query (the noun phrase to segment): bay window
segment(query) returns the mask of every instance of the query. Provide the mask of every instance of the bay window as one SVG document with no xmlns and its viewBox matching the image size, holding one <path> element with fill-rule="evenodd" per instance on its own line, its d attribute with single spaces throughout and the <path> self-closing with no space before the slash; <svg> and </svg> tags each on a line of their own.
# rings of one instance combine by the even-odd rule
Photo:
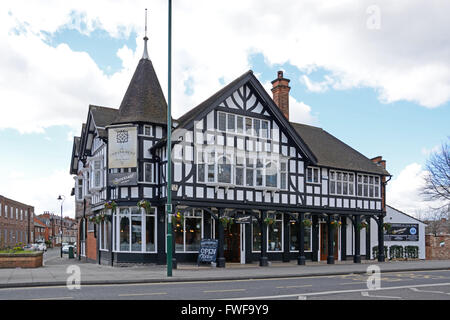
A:
<svg viewBox="0 0 450 320">
<path fill-rule="evenodd" d="M 114 216 L 116 223 L 115 250 L 123 252 L 155 252 L 156 248 L 156 209 L 151 207 L 148 213 L 142 208 L 136 207 L 119 208 L 119 213 Z"/>
</svg>

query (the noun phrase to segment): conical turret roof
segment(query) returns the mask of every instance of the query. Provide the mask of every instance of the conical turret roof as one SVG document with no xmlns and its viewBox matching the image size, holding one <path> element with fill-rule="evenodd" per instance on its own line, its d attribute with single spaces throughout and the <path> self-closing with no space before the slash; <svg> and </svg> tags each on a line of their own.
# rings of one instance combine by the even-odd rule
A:
<svg viewBox="0 0 450 320">
<path fill-rule="evenodd" d="M 167 124 L 167 103 L 163 93 L 158 79 L 151 61 L 144 53 L 144 57 L 140 60 L 123 99 L 116 118 L 114 124 L 126 123 L 145 122 Z"/>
</svg>

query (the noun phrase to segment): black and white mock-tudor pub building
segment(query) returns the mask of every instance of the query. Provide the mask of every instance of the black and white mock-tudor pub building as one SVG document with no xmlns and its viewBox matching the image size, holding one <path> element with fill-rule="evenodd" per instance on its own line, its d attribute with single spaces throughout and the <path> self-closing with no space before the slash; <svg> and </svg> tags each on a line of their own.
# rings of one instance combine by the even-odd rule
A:
<svg viewBox="0 0 450 320">
<path fill-rule="evenodd" d="M 178 119 L 173 119 L 172 138 L 172 185 L 174 262 L 196 262 L 201 239 L 218 239 L 217 267 L 225 267 L 227 263 L 258 263 L 262 266 L 268 265 L 268 261 L 297 261 L 300 265 L 308 261 L 326 261 L 331 264 L 338 260 L 351 260 L 358 264 L 362 258 L 384 260 L 383 239 L 386 194 L 385 185 L 390 176 L 381 157 L 369 159 L 320 128 L 289 121 L 289 82 L 280 71 L 273 82 L 272 98 L 252 72 L 248 71 Z M 168 161 L 166 154 L 167 104 L 147 51 L 147 37 L 145 48 L 119 109 L 90 105 L 80 136 L 74 138 L 70 172 L 75 178 L 74 192 L 79 230 L 80 259 L 103 264 L 148 263 L 165 264 L 167 221 L 165 209 L 167 189 L 166 173 Z M 370 243 L 371 238 L 378 239 L 378 243 Z M 148 205 L 137 206 L 140 201 Z"/>
</svg>

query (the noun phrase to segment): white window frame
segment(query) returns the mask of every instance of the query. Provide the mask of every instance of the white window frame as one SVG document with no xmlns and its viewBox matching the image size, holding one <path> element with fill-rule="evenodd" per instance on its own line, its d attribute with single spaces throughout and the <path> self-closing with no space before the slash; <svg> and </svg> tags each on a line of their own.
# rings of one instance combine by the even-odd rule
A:
<svg viewBox="0 0 450 320">
<path fill-rule="evenodd" d="M 157 218 L 158 216 L 157 211 L 157 207 L 151 207 L 154 209 L 154 213 L 148 215 L 143 208 L 133 207 L 118 207 L 115 214 L 113 218 L 115 223 L 115 231 L 112 236 L 113 238 L 113 252 L 134 253 L 157 253 Z M 132 209 L 136 209 L 137 208 L 140 213 L 141 219 L 141 227 L 142 225 L 141 234 L 142 240 L 141 247 L 140 251 L 131 251 L 132 220 L 132 216 L 137 216 L 137 214 L 132 214 Z M 129 220 L 129 250 L 120 250 L 120 218 L 126 216 L 127 216 Z M 155 249 L 152 251 L 146 251 L 146 244 L 145 237 L 147 229 L 146 222 L 146 216 L 151 216 L 155 218 L 154 229 L 154 237 Z M 129 209 L 128 214 L 121 214 L 119 209 Z"/>
<path fill-rule="evenodd" d="M 84 190 L 83 177 L 77 177 L 76 179 L 75 188 L 76 186 L 75 195 L 77 201 L 82 201 L 83 199 L 84 194 Z M 81 184 L 80 186 L 80 182 L 81 180 Z M 80 192 L 81 190 L 81 194 L 80 196 Z"/>
<path fill-rule="evenodd" d="M 218 111 L 217 114 L 217 131 L 227 133 L 259 138 L 266 140 L 271 139 L 271 132 L 270 128 L 271 124 L 269 120 L 262 118 L 244 116 L 228 112 Z M 238 127 L 238 118 L 242 119 L 242 132 L 239 132 Z M 224 116 L 225 118 L 225 128 L 221 128 L 221 123 L 220 118 Z M 229 119 L 233 117 L 234 128 L 230 130 Z M 264 135 L 263 128 L 263 123 L 267 124 L 267 131 Z M 249 128 L 249 132 L 247 132 L 247 121 L 251 122 L 251 128 Z M 255 124 L 259 121 L 260 125 L 259 126 L 259 133 L 257 132 Z"/>
<path fill-rule="evenodd" d="M 102 159 L 98 158 L 96 158 L 92 160 L 91 165 L 91 177 L 92 181 L 91 182 L 91 188 L 94 189 L 101 189 L 103 185 L 103 163 Z M 96 168 L 96 164 L 99 164 L 98 168 Z M 97 181 L 97 174 L 98 176 L 98 184 L 96 183 Z"/>
<path fill-rule="evenodd" d="M 266 252 L 269 253 L 283 253 L 284 251 L 284 220 L 285 216 L 284 213 L 280 213 L 280 214 L 275 214 L 275 219 L 274 223 L 279 222 L 281 222 L 281 250 L 269 250 L 269 234 L 270 228 L 269 230 L 269 225 L 266 225 L 266 248 L 267 248 Z M 281 215 L 281 219 L 277 219 L 277 215 Z"/>
<path fill-rule="evenodd" d="M 310 184 L 321 184 L 320 179 L 320 168 L 316 167 L 307 167 L 306 172 L 306 182 Z M 309 170 L 312 170 L 312 181 L 309 180 L 308 178 L 309 178 L 308 174 Z M 315 174 L 315 171 L 317 171 L 317 175 L 318 181 L 314 181 Z"/>
<path fill-rule="evenodd" d="M 144 133 L 141 133 L 145 136 L 150 137 L 154 136 L 151 134 L 153 133 L 152 130 L 152 126 L 148 125 L 144 125 L 143 127 L 143 131 L 142 132 Z M 148 135 L 144 132 L 146 132 L 146 128 L 150 129 L 149 130 L 149 134 Z"/>
<path fill-rule="evenodd" d="M 330 170 L 329 177 L 329 193 L 332 195 L 350 196 L 354 196 L 355 194 L 355 183 L 356 175 L 352 172 L 348 172 L 336 170 Z M 337 185 L 340 181 L 341 185 L 341 193 L 336 192 L 338 191 Z M 347 194 L 344 194 L 344 184 L 347 184 Z M 331 191 L 331 186 L 334 182 L 335 186 L 334 192 Z M 353 187 L 353 191 L 354 192 L 350 193 L 350 185 L 354 186 Z M 347 176 L 347 181 L 344 181 L 344 174 L 348 175 Z M 341 179 L 339 181 L 338 177 L 339 173 L 341 175 Z M 352 182 L 350 179 L 350 175 L 354 176 L 353 177 Z M 333 179 L 333 175 L 334 173 L 334 177 Z"/>
<path fill-rule="evenodd" d="M 154 176 L 155 178 L 154 169 L 154 163 L 150 162 L 144 162 L 143 165 L 143 181 L 147 183 L 154 183 L 155 181 Z M 146 172 L 147 174 L 147 166 L 150 166 L 151 177 L 151 181 L 148 181 L 146 177 L 147 177 Z"/>
<path fill-rule="evenodd" d="M 360 184 L 361 186 L 362 193 L 360 196 L 357 189 L 356 193 L 357 197 L 364 198 L 377 199 L 381 199 L 381 177 L 379 176 L 367 174 L 358 174 L 357 177 L 357 185 L 358 189 Z M 364 186 L 367 186 L 367 196 L 364 195 Z M 370 189 L 371 185 L 373 188 L 373 196 L 370 196 Z M 377 198 L 375 195 L 375 191 L 377 187 L 378 189 L 378 194 Z M 364 182 L 364 177 L 367 177 L 367 183 Z M 371 184 L 370 182 L 371 178 L 374 180 Z M 361 182 L 359 182 L 359 177 L 361 177 Z M 378 179 L 378 183 L 375 183 L 376 179 Z"/>
<path fill-rule="evenodd" d="M 199 219 L 201 220 L 200 224 L 201 234 L 201 239 L 203 239 L 204 235 L 204 211 L 201 209 L 193 209 L 194 212 L 190 211 L 188 211 L 184 213 L 183 226 L 183 230 L 187 229 L 186 228 L 186 219 L 192 218 L 195 219 Z M 183 235 L 183 251 L 180 251 L 176 250 L 176 243 L 175 246 L 176 253 L 198 253 L 198 249 L 197 251 L 187 251 L 186 248 L 186 233 L 184 230 Z M 195 210 L 201 212 L 201 216 L 199 217 L 194 215 Z M 166 219 L 166 228 L 165 226 L 166 233 L 166 237 L 167 235 L 167 216 Z M 167 252 L 167 242 L 166 244 L 166 254 Z"/>
</svg>

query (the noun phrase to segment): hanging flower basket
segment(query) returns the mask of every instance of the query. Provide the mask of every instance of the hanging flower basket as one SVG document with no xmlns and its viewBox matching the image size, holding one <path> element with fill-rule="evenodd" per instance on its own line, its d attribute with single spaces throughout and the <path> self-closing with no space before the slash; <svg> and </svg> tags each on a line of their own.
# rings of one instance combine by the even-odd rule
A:
<svg viewBox="0 0 450 320">
<path fill-rule="evenodd" d="M 388 233 L 389 231 L 390 230 L 392 226 L 391 224 L 386 222 L 387 223 L 383 223 L 383 229 L 387 231 Z"/>
<path fill-rule="evenodd" d="M 331 221 L 331 223 L 332 227 L 337 228 L 342 225 L 341 221 L 338 221 L 335 220 Z"/>
<path fill-rule="evenodd" d="M 149 214 L 151 207 L 151 203 L 149 201 L 145 200 L 140 200 L 137 204 L 138 207 L 143 208 L 146 212 L 146 214 Z"/>
<path fill-rule="evenodd" d="M 221 216 L 220 221 L 224 227 L 224 228 L 231 227 L 231 226 L 234 222 L 234 219 L 230 217 L 222 217 Z"/>
<path fill-rule="evenodd" d="M 117 207 L 117 205 L 115 201 L 109 201 L 105 203 L 105 208 L 108 209 L 112 209 L 114 212 Z"/>
<path fill-rule="evenodd" d="M 268 217 L 264 219 L 264 223 L 267 225 L 271 226 L 275 223 L 275 219 L 273 218 Z"/>
<path fill-rule="evenodd" d="M 179 212 L 175 213 L 177 214 L 172 215 L 172 223 L 174 226 L 179 218 L 181 220 L 181 224 L 185 223 L 184 222 L 184 215 Z"/>
<path fill-rule="evenodd" d="M 302 222 L 304 227 L 311 227 L 312 225 L 312 221 L 309 219 L 304 219 L 306 220 L 302 220 L 304 221 Z"/>
<path fill-rule="evenodd" d="M 367 223 L 363 221 L 364 222 L 359 223 L 357 226 L 357 230 L 360 231 L 363 229 L 367 228 L 368 226 L 368 224 Z"/>
</svg>

